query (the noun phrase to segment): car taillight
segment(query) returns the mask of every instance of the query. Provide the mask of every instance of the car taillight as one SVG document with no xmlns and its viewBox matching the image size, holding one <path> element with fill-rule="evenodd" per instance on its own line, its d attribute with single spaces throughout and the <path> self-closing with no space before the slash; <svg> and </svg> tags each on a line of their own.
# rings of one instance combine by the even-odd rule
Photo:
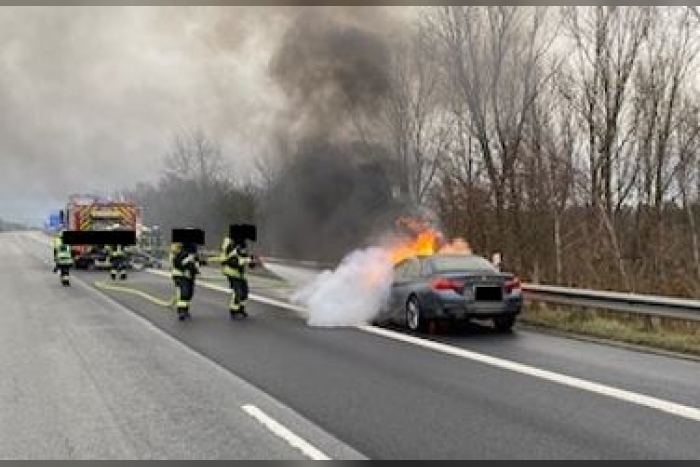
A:
<svg viewBox="0 0 700 467">
<path fill-rule="evenodd" d="M 460 282 L 452 279 L 444 278 L 437 278 L 432 280 L 431 285 L 434 290 L 442 291 L 451 290 L 457 291 L 464 285 Z"/>
<path fill-rule="evenodd" d="M 517 293 L 521 292 L 521 282 L 519 278 L 516 277 L 506 282 L 506 290 L 508 294 Z"/>
</svg>

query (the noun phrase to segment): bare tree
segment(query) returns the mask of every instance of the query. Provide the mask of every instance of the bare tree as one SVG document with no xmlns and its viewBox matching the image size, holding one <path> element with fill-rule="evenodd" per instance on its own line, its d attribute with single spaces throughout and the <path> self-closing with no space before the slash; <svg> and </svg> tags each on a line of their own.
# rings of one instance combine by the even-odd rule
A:
<svg viewBox="0 0 700 467">
<path fill-rule="evenodd" d="M 176 178 L 196 180 L 202 190 L 206 190 L 208 185 L 226 178 L 226 167 L 219 144 L 207 136 L 201 128 L 189 131 L 184 131 L 174 136 L 165 159 L 165 175 Z"/>
<path fill-rule="evenodd" d="M 613 188 L 614 165 L 622 154 L 628 140 L 623 121 L 630 102 L 630 82 L 642 47 L 648 36 L 651 14 L 651 10 L 646 7 L 630 7 L 598 6 L 594 7 L 565 7 L 564 14 L 568 32 L 574 44 L 572 52 L 575 61 L 570 70 L 574 87 L 571 91 L 574 107 L 579 113 L 586 127 L 590 176 L 590 202 L 595 206 L 602 203 L 607 213 L 612 213 L 616 201 Z"/>
<path fill-rule="evenodd" d="M 516 239 L 520 238 L 520 200 L 516 170 L 526 134 L 526 123 L 539 91 L 550 75 L 544 72 L 544 62 L 552 40 L 545 24 L 548 10 L 542 7 L 519 7 L 493 6 L 487 7 L 458 6 L 440 8 L 427 19 L 428 26 L 441 48 L 455 94 L 463 104 L 459 108 L 465 112 L 464 120 L 476 142 L 488 179 L 496 214 L 497 232 L 501 246 L 509 243 L 508 232 L 513 231 Z"/>
<path fill-rule="evenodd" d="M 392 58 L 390 75 L 391 81 L 390 91 L 387 96 L 382 117 L 388 133 L 393 156 L 398 166 L 398 185 L 403 197 L 409 200 L 411 206 L 416 209 L 423 207 L 437 174 L 441 159 L 445 157 L 454 129 L 454 116 L 445 108 L 439 74 L 435 70 L 436 64 L 429 44 L 429 40 L 422 25 L 418 24 L 414 35 L 396 45 Z"/>
<path fill-rule="evenodd" d="M 678 129 L 680 115 L 678 108 L 684 97 L 688 83 L 688 74 L 697 53 L 690 21 L 690 12 L 685 8 L 666 8 L 655 8 L 648 41 L 638 65 L 634 83 L 635 91 L 634 99 L 636 111 L 636 148 L 641 166 L 639 197 L 642 204 L 639 218 L 643 222 L 638 229 L 639 234 L 648 239 L 644 243 L 650 258 L 651 273 L 663 275 L 665 271 L 662 249 L 666 247 L 661 237 L 663 233 L 662 211 L 668 200 L 669 193 L 680 165 L 678 160 L 679 148 L 674 147 L 673 135 Z"/>
</svg>

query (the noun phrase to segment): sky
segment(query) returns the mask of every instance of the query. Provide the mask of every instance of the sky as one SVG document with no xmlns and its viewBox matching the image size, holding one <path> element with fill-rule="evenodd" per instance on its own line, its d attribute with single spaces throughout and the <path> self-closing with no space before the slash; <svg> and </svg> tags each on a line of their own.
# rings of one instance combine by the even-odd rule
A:
<svg viewBox="0 0 700 467">
<path fill-rule="evenodd" d="M 264 134 L 283 102 L 283 96 L 268 76 L 268 62 L 290 18 L 281 8 L 274 12 L 267 8 L 237 7 L 0 7 L 0 218 L 41 223 L 51 210 L 60 208 L 69 193 L 108 193 L 158 178 L 164 154 L 176 132 L 200 128 L 219 141 L 227 158 L 238 167 L 247 167 L 265 148 Z"/>
</svg>

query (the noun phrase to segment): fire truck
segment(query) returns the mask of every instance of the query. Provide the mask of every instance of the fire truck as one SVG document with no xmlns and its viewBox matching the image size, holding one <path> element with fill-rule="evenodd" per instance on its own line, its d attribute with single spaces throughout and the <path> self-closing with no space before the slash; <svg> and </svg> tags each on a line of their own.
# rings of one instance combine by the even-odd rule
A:
<svg viewBox="0 0 700 467">
<path fill-rule="evenodd" d="M 69 197 L 64 216 L 67 230 L 83 231 L 136 230 L 140 224 L 141 212 L 140 208 L 132 202 L 107 200 L 93 195 L 73 195 Z M 73 246 L 76 268 L 85 269 L 108 267 L 109 262 L 104 248 L 84 245 Z"/>
</svg>

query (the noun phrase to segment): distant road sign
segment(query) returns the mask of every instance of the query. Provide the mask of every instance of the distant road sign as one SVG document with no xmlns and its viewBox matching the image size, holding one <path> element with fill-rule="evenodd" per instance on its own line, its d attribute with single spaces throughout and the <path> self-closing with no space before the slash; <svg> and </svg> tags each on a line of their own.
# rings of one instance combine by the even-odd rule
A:
<svg viewBox="0 0 700 467">
<path fill-rule="evenodd" d="M 52 213 L 49 217 L 47 224 L 47 227 L 52 230 L 60 230 L 63 226 L 63 224 L 60 213 Z"/>
</svg>

